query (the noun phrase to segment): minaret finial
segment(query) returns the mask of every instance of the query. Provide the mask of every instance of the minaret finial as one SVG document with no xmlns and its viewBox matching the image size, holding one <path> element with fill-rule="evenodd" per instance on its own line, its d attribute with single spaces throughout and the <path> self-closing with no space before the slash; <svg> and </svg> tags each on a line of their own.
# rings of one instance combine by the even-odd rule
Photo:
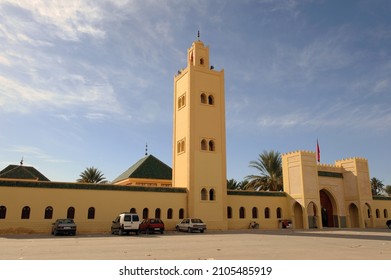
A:
<svg viewBox="0 0 391 280">
<path fill-rule="evenodd" d="M 197 36 L 197 40 L 200 41 L 200 31 L 198 30 Z"/>
<path fill-rule="evenodd" d="M 20 162 L 21 167 L 23 164 L 23 156 Z"/>
<path fill-rule="evenodd" d="M 145 156 L 149 155 L 148 154 L 148 145 L 146 142 L 145 152 Z"/>
</svg>

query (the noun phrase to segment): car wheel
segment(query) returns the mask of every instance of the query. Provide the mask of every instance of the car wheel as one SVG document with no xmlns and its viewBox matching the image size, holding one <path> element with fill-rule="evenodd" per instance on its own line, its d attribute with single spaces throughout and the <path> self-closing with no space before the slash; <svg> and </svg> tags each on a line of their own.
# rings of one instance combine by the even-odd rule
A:
<svg viewBox="0 0 391 280">
<path fill-rule="evenodd" d="M 139 235 L 139 231 L 138 230 L 134 233 L 137 235 Z"/>
<path fill-rule="evenodd" d="M 192 231 L 192 230 L 189 226 L 188 231 L 190 234 Z"/>
<path fill-rule="evenodd" d="M 161 230 L 160 233 L 163 234 L 164 234 L 164 230 Z"/>
<path fill-rule="evenodd" d="M 391 229 L 391 223 L 389 223 L 388 228 Z"/>
<path fill-rule="evenodd" d="M 54 236 L 56 236 L 58 235 L 58 231 L 56 230 L 54 230 L 54 234 L 53 232 Z"/>
<path fill-rule="evenodd" d="M 176 230 L 179 231 L 180 231 L 180 230 L 179 226 L 176 226 Z"/>
<path fill-rule="evenodd" d="M 124 233 L 122 229 L 121 227 L 118 232 L 119 237 L 120 236 L 124 234 Z"/>
<path fill-rule="evenodd" d="M 202 230 L 200 230 L 201 233 L 205 233 L 204 232 L 203 228 Z"/>
</svg>

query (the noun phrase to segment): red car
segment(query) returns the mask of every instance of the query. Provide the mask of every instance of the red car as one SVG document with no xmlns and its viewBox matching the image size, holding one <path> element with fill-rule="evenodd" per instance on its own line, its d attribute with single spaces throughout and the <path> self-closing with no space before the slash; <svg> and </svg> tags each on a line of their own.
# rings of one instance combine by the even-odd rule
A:
<svg viewBox="0 0 391 280">
<path fill-rule="evenodd" d="M 160 232 L 162 235 L 164 232 L 164 224 L 162 220 L 158 218 L 147 218 L 149 219 L 145 219 L 140 223 L 139 227 L 139 231 L 142 232 L 149 233 Z"/>
</svg>

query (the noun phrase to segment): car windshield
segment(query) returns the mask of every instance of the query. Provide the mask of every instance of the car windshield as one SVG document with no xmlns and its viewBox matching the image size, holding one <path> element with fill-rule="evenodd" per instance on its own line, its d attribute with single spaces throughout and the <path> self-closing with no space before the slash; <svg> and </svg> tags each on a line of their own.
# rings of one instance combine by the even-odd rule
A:
<svg viewBox="0 0 391 280">
<path fill-rule="evenodd" d="M 191 219 L 192 223 L 203 223 L 201 219 Z"/>
<path fill-rule="evenodd" d="M 61 220 L 60 223 L 71 224 L 69 223 L 73 223 L 75 222 L 71 219 L 64 219 L 66 220 Z"/>
</svg>

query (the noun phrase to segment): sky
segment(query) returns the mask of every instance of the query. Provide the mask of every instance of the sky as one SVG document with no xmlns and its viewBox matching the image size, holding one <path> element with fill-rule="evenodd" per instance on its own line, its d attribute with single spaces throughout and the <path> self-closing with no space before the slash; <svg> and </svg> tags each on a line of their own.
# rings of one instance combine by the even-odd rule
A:
<svg viewBox="0 0 391 280">
<path fill-rule="evenodd" d="M 353 157 L 363 157 L 369 160 L 370 176 L 382 180 L 385 185 L 391 184 L 391 0 L 364 1 L 256 0 L 232 1 L 202 0 L 198 1 L 74 0 L 61 1 L 49 0 L 0 0 L 0 170 L 11 164 L 19 164 L 22 158 L 24 165 L 33 166 L 52 181 L 74 182 L 87 167 L 96 166 L 110 182 L 145 155 L 146 144 L 150 153 L 172 167 L 173 79 L 179 69 L 186 67 L 187 50 L 196 39 L 198 29 L 201 39 L 210 49 L 210 62 L 218 71 L 224 68 L 226 102 L 227 178 L 242 181 L 245 176 L 258 173 L 248 165 L 264 151 L 274 150 L 283 153 L 299 150 L 315 151 L 318 139 L 321 153 L 321 163 L 332 164 L 337 160 Z"/>
</svg>

